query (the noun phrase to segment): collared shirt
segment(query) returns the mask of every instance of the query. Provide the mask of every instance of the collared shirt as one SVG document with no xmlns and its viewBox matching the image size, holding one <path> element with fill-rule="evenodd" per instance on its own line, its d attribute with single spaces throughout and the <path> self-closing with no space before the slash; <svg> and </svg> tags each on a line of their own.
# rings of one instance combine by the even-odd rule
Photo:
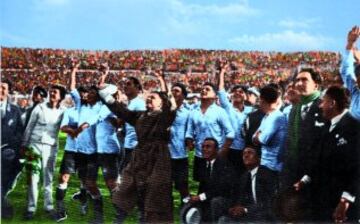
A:
<svg viewBox="0 0 360 224">
<path fill-rule="evenodd" d="M 115 154 L 119 152 L 120 148 L 120 144 L 117 137 L 117 129 L 110 123 L 109 119 L 117 117 L 110 111 L 106 105 L 102 105 L 98 115 L 98 120 L 96 126 L 96 137 L 97 149 L 97 153 L 104 154 Z"/>
<path fill-rule="evenodd" d="M 225 91 L 221 89 L 218 93 L 220 104 L 222 108 L 224 108 L 228 115 L 233 129 L 234 129 L 235 133 L 235 137 L 232 144 L 230 148 L 237 150 L 242 150 L 245 146 L 245 141 L 241 133 L 242 127 L 246 119 L 247 115 L 247 113 L 251 111 L 250 107 L 244 107 L 243 111 L 242 112 L 240 111 L 231 104 L 229 100 Z"/>
<path fill-rule="evenodd" d="M 331 119 L 331 126 L 330 124 L 329 132 L 330 132 L 335 128 L 338 123 L 342 118 L 348 111 L 348 109 L 345 109 L 342 113 L 336 116 Z"/>
<path fill-rule="evenodd" d="M 196 150 L 195 155 L 198 157 L 202 157 L 201 147 L 203 142 L 205 138 L 212 137 L 218 141 L 220 148 L 222 147 L 225 138 L 230 139 L 234 139 L 235 133 L 232 127 L 226 111 L 214 103 L 209 106 L 205 113 L 202 113 L 200 108 L 191 111 L 191 112 L 186 132 L 186 138 L 195 139 L 195 146 Z"/>
<path fill-rule="evenodd" d="M 284 145 L 287 133 L 287 124 L 286 117 L 280 110 L 276 110 L 264 116 L 258 129 L 261 132 L 259 136 L 259 140 L 261 144 L 262 155 L 261 156 L 261 165 L 263 165 L 274 171 L 281 171 L 283 163 L 279 159 L 280 155 L 284 152 Z"/>
<path fill-rule="evenodd" d="M 216 157 L 215 159 L 210 160 L 212 161 L 207 161 L 206 163 L 206 167 L 207 169 L 209 165 L 210 167 L 210 175 L 211 175 L 215 161 L 216 161 Z M 200 201 L 204 201 L 208 198 L 207 197 L 206 193 L 202 193 L 200 194 L 199 195 Z"/>
<path fill-rule="evenodd" d="M 85 129 L 78 135 L 77 140 L 76 147 L 78 151 L 78 152 L 86 154 L 92 154 L 96 152 L 96 142 L 95 138 L 96 124 L 98 119 L 98 115 L 102 104 L 99 102 L 92 106 L 90 105 L 81 105 L 80 109 L 79 110 L 79 120 L 78 125 L 80 126 L 85 123 L 89 123 L 89 127 Z"/>
<path fill-rule="evenodd" d="M 251 177 L 251 182 L 252 180 L 251 184 L 252 194 L 255 204 L 257 203 L 256 188 L 256 175 L 258 171 L 259 166 L 258 168 L 258 166 L 250 171 Z"/>
<path fill-rule="evenodd" d="M 174 159 L 187 158 L 187 153 L 185 145 L 185 138 L 186 128 L 190 113 L 190 109 L 183 104 L 182 104 L 176 113 L 176 117 L 170 129 L 170 138 L 169 147 L 171 155 L 171 158 Z"/>
<path fill-rule="evenodd" d="M 34 109 L 32 113 L 27 126 L 24 133 L 23 142 L 23 146 L 28 146 L 32 143 L 41 143 L 53 146 L 57 145 L 58 135 L 59 130 L 63 115 L 65 109 L 61 107 L 57 108 L 52 108 L 48 106 L 48 102 L 43 102 L 45 103 L 38 104 Z"/>
<path fill-rule="evenodd" d="M 134 127 L 127 123 L 125 123 L 125 131 L 124 148 L 129 149 L 134 149 L 138 143 L 136 134 L 135 129 Z M 137 97 L 129 101 L 129 103 L 127 107 L 130 111 L 144 111 L 146 110 L 146 106 L 144 100 L 139 96 L 137 96 Z"/>
<path fill-rule="evenodd" d="M 64 113 L 64 114 L 60 127 L 69 126 L 73 128 L 77 128 L 78 126 L 78 118 L 79 114 L 77 109 L 74 107 L 66 109 Z M 65 151 L 73 152 L 77 152 L 76 147 L 76 137 L 75 139 L 68 135 L 66 141 L 65 147 Z"/>
<path fill-rule="evenodd" d="M 1 113 L 1 118 L 5 117 L 7 104 L 7 100 L 3 100 L 5 101 L 0 101 Z"/>
<path fill-rule="evenodd" d="M 304 120 L 306 116 L 306 115 L 308 112 L 310 108 L 314 101 L 312 101 L 307 104 L 305 104 L 301 105 L 301 118 Z"/>
<path fill-rule="evenodd" d="M 85 123 L 89 123 L 89 127 L 84 130 L 77 136 L 76 143 L 76 148 L 78 152 L 86 154 L 92 154 L 96 152 L 96 144 L 95 135 L 96 127 L 95 127 L 98 117 L 99 112 L 101 107 L 101 103 L 99 102 L 92 106 L 90 105 L 81 105 L 81 98 L 79 93 L 77 89 L 75 89 L 70 92 L 70 94 L 75 103 L 75 107 L 78 111 L 79 115 L 78 120 L 78 124 L 79 126 Z"/>
<path fill-rule="evenodd" d="M 351 93 L 350 112 L 352 116 L 356 119 L 360 121 L 360 90 L 356 82 L 355 70 L 354 63 L 355 61 L 353 53 L 351 51 L 347 51 L 343 54 L 343 58 L 341 66 L 341 76 L 345 86 L 350 92 Z"/>
<path fill-rule="evenodd" d="M 293 106 L 294 105 L 290 104 L 284 107 L 282 112 L 284 113 L 287 119 L 288 122 L 289 120 L 289 116 L 291 111 L 293 107 Z"/>
</svg>

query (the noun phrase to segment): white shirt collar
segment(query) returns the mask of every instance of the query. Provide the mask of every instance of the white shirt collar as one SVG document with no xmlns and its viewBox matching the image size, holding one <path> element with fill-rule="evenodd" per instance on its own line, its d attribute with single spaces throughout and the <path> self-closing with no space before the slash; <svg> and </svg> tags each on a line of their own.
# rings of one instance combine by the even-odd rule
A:
<svg viewBox="0 0 360 224">
<path fill-rule="evenodd" d="M 342 113 L 336 116 L 331 119 L 331 129 L 333 129 L 336 125 L 348 111 L 348 109 L 345 109 Z"/>
<path fill-rule="evenodd" d="M 256 175 L 258 170 L 259 166 L 256 167 L 250 171 L 252 179 L 255 175 Z"/>
</svg>

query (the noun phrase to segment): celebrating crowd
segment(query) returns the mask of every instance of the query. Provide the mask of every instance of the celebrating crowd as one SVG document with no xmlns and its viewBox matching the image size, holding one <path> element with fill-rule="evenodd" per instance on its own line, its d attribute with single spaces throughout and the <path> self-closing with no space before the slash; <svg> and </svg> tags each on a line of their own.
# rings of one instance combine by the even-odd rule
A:
<svg viewBox="0 0 360 224">
<path fill-rule="evenodd" d="M 13 207 L 7 197 L 20 173 L 27 176 L 27 203 L 23 219 L 34 220 L 39 194 L 39 181 L 43 181 L 44 195 L 44 208 L 57 223 L 65 220 L 68 215 L 65 202 L 66 194 L 71 175 L 77 174 L 80 180 L 79 191 L 71 197 L 79 201 L 82 214 L 86 215 L 88 204 L 93 203 L 93 223 L 104 223 L 103 198 L 97 184 L 98 169 L 101 169 L 105 183 L 110 193 L 115 212 L 114 223 L 122 223 L 136 206 L 140 223 L 173 223 L 173 187 L 179 192 L 181 199 L 181 223 L 285 222 L 354 222 L 360 219 L 360 54 L 355 47 L 360 35 L 360 27 L 354 26 L 348 34 L 346 47 L 341 62 L 339 79 L 323 81 L 330 73 L 322 68 L 334 66 L 334 59 L 317 63 L 315 53 L 303 57 L 292 66 L 298 67 L 293 73 L 290 67 L 285 66 L 289 56 L 278 54 L 262 55 L 259 64 L 253 65 L 249 61 L 255 53 L 240 56 L 232 52 L 223 52 L 225 59 L 213 52 L 208 52 L 210 57 L 204 58 L 201 51 L 163 51 L 161 56 L 170 61 L 160 62 L 159 54 L 151 51 L 135 52 L 138 57 L 133 58 L 128 54 L 97 53 L 92 57 L 81 56 L 81 52 L 72 52 L 73 58 L 69 62 L 62 51 L 57 51 L 47 59 L 51 65 L 59 65 L 61 78 L 50 86 L 23 79 L 22 91 L 32 88 L 32 105 L 21 110 L 10 102 L 13 81 L 20 82 L 17 77 L 2 79 L 0 96 L 2 125 L 1 140 L 1 185 L 2 218 L 10 218 L 13 214 Z M 29 69 L 29 74 L 34 74 L 33 68 L 44 60 L 47 51 L 5 49 L 6 57 L 5 66 Z M 58 149 L 57 139 L 60 130 L 68 134 L 55 191 L 55 207 L 53 201 L 53 179 Z M 148 83 L 144 82 L 144 75 L 139 71 L 136 76 L 130 76 L 125 70 L 114 76 L 110 68 L 144 70 L 145 64 Z M 181 79 L 168 72 L 179 68 L 187 68 L 188 62 L 194 62 L 196 66 L 186 71 Z M 241 73 L 251 66 L 260 67 L 268 76 L 258 76 L 256 71 L 244 77 Z M 193 173 L 189 174 L 188 150 L 194 150 Z M 189 189 L 189 178 L 198 183 L 198 191 L 194 195 Z M 95 75 L 84 75 L 83 69 L 96 69 Z M 66 99 L 73 107 L 65 107 L 60 103 Z M 298 66 L 302 62 L 310 63 L 314 67 Z M 63 65 L 69 66 L 73 67 L 69 75 Z M 284 74 L 274 73 L 274 66 L 281 70 Z M 206 71 L 206 64 L 212 64 L 211 71 Z M 269 58 L 279 58 L 268 65 Z M 69 83 L 69 89 L 64 88 L 63 83 Z M 49 66 L 48 72 L 55 67 Z"/>
<path fill-rule="evenodd" d="M 230 61 L 231 65 L 226 77 L 226 84 L 233 83 L 260 87 L 272 81 L 286 80 L 298 65 L 314 66 L 321 73 L 325 81 L 332 81 L 338 72 L 337 68 L 340 61 L 340 54 L 332 52 L 299 52 L 289 53 L 267 52 L 251 52 L 200 50 L 191 50 L 135 51 L 88 51 L 12 48 L 2 47 L 1 52 L 1 65 L 3 77 L 7 78 L 14 83 L 14 90 L 21 94 L 30 94 L 33 85 L 39 85 L 48 87 L 49 83 L 66 85 L 66 77 L 74 62 L 81 62 L 78 73 L 79 81 L 85 85 L 92 85 L 93 81 L 98 79 L 99 73 L 97 68 L 106 61 L 110 69 L 109 81 L 120 84 L 124 82 L 124 77 L 131 76 L 137 77 L 142 83 L 145 90 L 150 90 L 156 88 L 156 80 L 147 75 L 149 68 L 157 69 L 162 67 L 167 82 L 172 83 L 179 81 L 185 83 L 191 92 L 199 92 L 204 81 L 214 79 L 214 70 L 219 69 L 216 63 L 218 59 Z"/>
</svg>

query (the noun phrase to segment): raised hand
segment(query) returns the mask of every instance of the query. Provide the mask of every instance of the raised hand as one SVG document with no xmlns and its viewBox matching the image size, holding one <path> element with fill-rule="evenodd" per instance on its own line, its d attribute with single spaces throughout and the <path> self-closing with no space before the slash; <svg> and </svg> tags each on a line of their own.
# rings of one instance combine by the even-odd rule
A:
<svg viewBox="0 0 360 224">
<path fill-rule="evenodd" d="M 349 32 L 347 38 L 347 42 L 346 49 L 349 50 L 354 50 L 355 46 L 355 42 L 356 42 L 360 35 L 360 27 L 358 26 L 354 26 Z"/>
<path fill-rule="evenodd" d="M 103 89 L 105 86 L 105 81 L 109 73 L 109 67 L 107 63 L 105 63 L 101 65 L 101 68 L 102 72 L 101 76 L 99 80 L 98 87 L 99 89 Z"/>
</svg>

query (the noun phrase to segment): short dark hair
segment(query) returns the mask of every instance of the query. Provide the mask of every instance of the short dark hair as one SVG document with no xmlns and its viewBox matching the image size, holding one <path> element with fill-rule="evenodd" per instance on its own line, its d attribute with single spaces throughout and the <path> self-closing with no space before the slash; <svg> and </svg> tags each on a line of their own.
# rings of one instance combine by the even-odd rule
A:
<svg viewBox="0 0 360 224">
<path fill-rule="evenodd" d="M 262 88 L 261 87 L 260 94 L 260 98 L 264 100 L 266 102 L 272 104 L 270 103 L 275 103 L 280 96 L 281 96 L 281 92 L 280 87 L 276 84 L 272 83 L 267 85 Z"/>
<path fill-rule="evenodd" d="M 336 106 L 339 111 L 343 111 L 345 109 L 349 107 L 350 99 L 349 95 L 346 89 L 340 86 L 333 85 L 335 86 L 331 86 L 326 90 L 325 95 L 326 96 L 330 98 L 336 102 Z"/>
<path fill-rule="evenodd" d="M 210 141 L 214 142 L 216 150 L 217 149 L 219 149 L 219 144 L 217 140 L 215 138 L 211 137 L 206 137 L 208 138 L 205 138 L 203 142 L 208 141 Z"/>
<path fill-rule="evenodd" d="M 130 76 L 132 77 L 128 77 L 127 79 L 132 81 L 135 87 L 140 91 L 142 91 L 142 86 L 140 81 L 136 77 Z"/>
<path fill-rule="evenodd" d="M 84 86 L 79 86 L 77 89 L 78 92 L 88 92 L 89 91 L 88 87 Z"/>
<path fill-rule="evenodd" d="M 171 87 L 179 87 L 181 89 L 182 93 L 185 98 L 187 97 L 187 93 L 186 86 L 184 84 L 180 83 L 176 83 Z"/>
<path fill-rule="evenodd" d="M 162 102 L 162 111 L 170 111 L 171 109 L 171 103 L 168 97 L 166 92 L 158 91 L 155 91 L 151 92 L 156 94 L 161 98 Z"/>
<path fill-rule="evenodd" d="M 319 73 L 312 68 L 300 68 L 296 73 L 294 78 L 296 79 L 296 77 L 297 77 L 299 73 L 306 72 L 308 72 L 311 76 L 312 79 L 316 84 L 321 85 L 322 83 L 322 79 L 320 73 Z"/>
<path fill-rule="evenodd" d="M 216 86 L 216 85 L 210 82 L 206 82 L 202 85 L 205 86 L 206 86 L 206 85 L 211 87 L 216 94 L 218 90 Z"/>
<path fill-rule="evenodd" d="M 242 89 L 242 92 L 243 90 L 246 94 L 248 88 L 244 85 L 236 85 L 231 88 L 231 92 L 233 92 L 238 89 Z"/>
<path fill-rule="evenodd" d="M 247 144 L 244 149 L 249 148 L 254 149 L 260 160 L 262 154 L 261 147 L 260 145 L 248 144 Z"/>
<path fill-rule="evenodd" d="M 13 84 L 12 83 L 9 79 L 3 79 L 2 78 L 1 83 L 7 83 L 8 85 L 8 90 L 10 94 L 12 91 Z"/>
<path fill-rule="evenodd" d="M 61 98 L 60 102 L 61 101 L 65 98 L 67 92 L 65 87 L 61 85 L 55 84 L 56 85 L 52 85 L 51 88 L 52 89 L 58 89 L 60 93 L 60 98 Z"/>
<path fill-rule="evenodd" d="M 36 93 L 38 93 L 41 97 L 46 98 L 48 94 L 47 93 L 47 92 L 44 87 L 40 86 L 36 86 L 33 90 L 33 94 Z"/>
</svg>

